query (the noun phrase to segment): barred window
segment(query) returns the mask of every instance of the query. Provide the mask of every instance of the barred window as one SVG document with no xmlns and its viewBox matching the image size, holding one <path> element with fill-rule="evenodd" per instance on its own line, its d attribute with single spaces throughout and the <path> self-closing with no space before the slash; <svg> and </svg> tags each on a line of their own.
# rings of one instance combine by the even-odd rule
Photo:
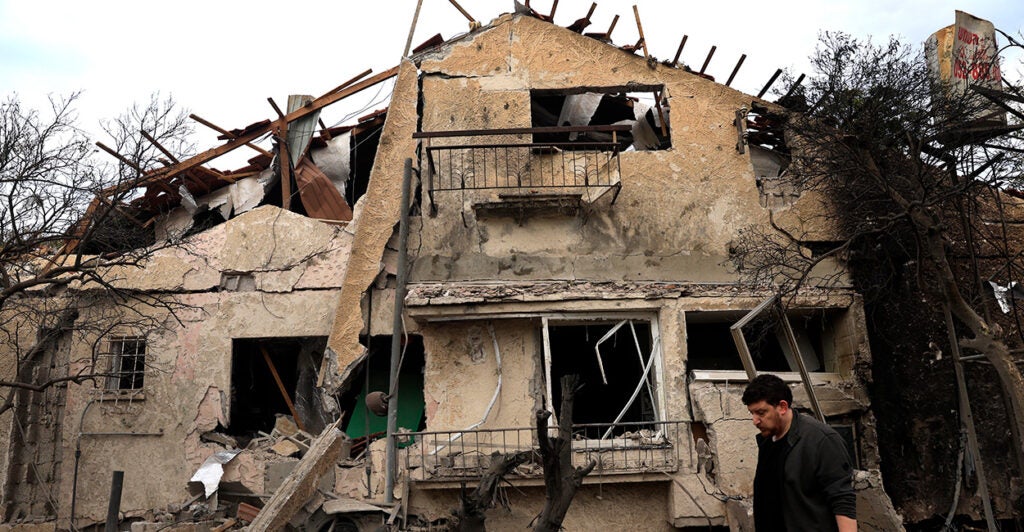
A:
<svg viewBox="0 0 1024 532">
<path fill-rule="evenodd" d="M 133 337 L 114 338 L 110 342 L 109 363 L 109 372 L 106 383 L 106 390 L 139 390 L 143 388 L 145 367 L 146 342 L 144 338 Z"/>
</svg>

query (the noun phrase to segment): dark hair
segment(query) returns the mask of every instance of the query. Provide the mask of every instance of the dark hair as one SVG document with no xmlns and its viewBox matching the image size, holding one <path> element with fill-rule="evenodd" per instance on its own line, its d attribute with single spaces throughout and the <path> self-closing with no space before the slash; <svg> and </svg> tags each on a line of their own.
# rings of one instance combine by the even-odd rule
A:
<svg viewBox="0 0 1024 532">
<path fill-rule="evenodd" d="M 756 376 L 747 386 L 742 396 L 743 403 L 748 406 L 762 400 L 773 406 L 777 406 L 783 399 L 790 405 L 792 405 L 793 399 L 791 390 L 782 379 L 775 375 L 766 373 Z"/>
</svg>

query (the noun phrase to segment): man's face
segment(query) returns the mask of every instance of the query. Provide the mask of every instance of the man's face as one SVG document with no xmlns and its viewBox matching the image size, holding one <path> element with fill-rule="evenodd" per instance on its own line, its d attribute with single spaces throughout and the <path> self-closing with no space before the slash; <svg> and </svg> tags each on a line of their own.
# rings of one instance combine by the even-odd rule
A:
<svg viewBox="0 0 1024 532">
<path fill-rule="evenodd" d="M 785 433 L 784 416 L 788 410 L 788 403 L 784 400 L 780 401 L 779 404 L 774 406 L 763 400 L 747 405 L 748 410 L 752 416 L 753 423 L 764 437 L 780 437 Z"/>
</svg>

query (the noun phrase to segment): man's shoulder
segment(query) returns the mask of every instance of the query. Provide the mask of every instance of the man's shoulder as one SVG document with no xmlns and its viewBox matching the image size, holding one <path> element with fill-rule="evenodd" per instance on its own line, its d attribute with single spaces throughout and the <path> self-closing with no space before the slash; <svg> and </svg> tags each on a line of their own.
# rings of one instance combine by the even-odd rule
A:
<svg viewBox="0 0 1024 532">
<path fill-rule="evenodd" d="M 797 414 L 798 419 L 799 431 L 802 438 L 817 438 L 840 437 L 838 433 L 830 426 L 820 421 L 812 415 L 804 414 Z"/>
</svg>

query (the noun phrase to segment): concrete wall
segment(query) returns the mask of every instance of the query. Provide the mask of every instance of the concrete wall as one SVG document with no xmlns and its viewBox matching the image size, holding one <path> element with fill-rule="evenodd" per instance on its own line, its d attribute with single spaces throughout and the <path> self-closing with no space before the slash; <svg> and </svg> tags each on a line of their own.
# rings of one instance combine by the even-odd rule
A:
<svg viewBox="0 0 1024 532">
<path fill-rule="evenodd" d="M 364 329 L 364 292 L 384 271 L 393 272 L 393 240 L 404 159 L 417 156 L 413 132 L 530 126 L 530 90 L 640 85 L 663 87 L 672 109 L 672 149 L 621 154 L 621 193 L 613 206 L 608 195 L 588 205 L 584 214 L 541 213 L 523 220 L 497 215 L 478 220 L 473 202 L 497 200 L 491 192 L 435 194 L 437 214 L 431 215 L 421 195 L 422 216 L 414 217 L 412 285 L 440 284 L 441 299 L 410 301 L 409 326 L 424 337 L 427 430 L 460 430 L 482 420 L 498 378 L 495 344 L 502 357 L 502 392 L 482 428 L 529 427 L 544 392 L 539 315 L 572 312 L 610 317 L 641 314 L 654 321 L 660 340 L 659 379 L 665 420 L 704 421 L 717 457 L 717 487 L 729 495 L 749 494 L 754 461 L 753 429 L 732 385 L 688 384 L 686 316 L 691 311 L 744 311 L 753 308 L 765 295 L 733 286 L 737 278 L 726 264 L 731 241 L 744 226 L 768 223 L 768 212 L 761 207 L 749 155 L 735 151 L 734 113 L 754 98 L 694 75 L 665 67 L 535 19 L 502 17 L 490 27 L 401 65 L 367 194 L 356 205 L 354 221 L 346 228 L 328 225 L 271 207 L 258 208 L 191 238 L 185 246 L 161 251 L 144 269 L 116 272 L 123 286 L 161 293 L 188 307 L 160 328 L 116 333 L 146 335 L 148 370 L 143 400 L 111 401 L 88 385 L 69 386 L 62 442 L 66 450 L 81 444 L 77 513 L 84 521 L 103 518 L 111 470 L 126 471 L 123 509 L 129 514 L 184 501 L 186 480 L 217 447 L 200 442 L 199 434 L 229 422 L 232 338 L 329 336 L 328 388 L 339 388 L 363 349 L 357 337 Z M 661 474 L 630 480 L 594 477 L 577 498 L 566 521 L 567 529 L 644 529 L 723 522 L 724 505 L 696 481 L 689 426 L 684 426 L 687 457 L 671 479 Z M 838 326 L 842 345 L 834 365 L 853 396 L 863 391 L 854 369 L 868 359 L 858 301 L 847 295 L 798 300 L 797 304 L 855 309 Z M 492 513 L 495 529 L 525 526 L 543 503 L 540 488 L 514 494 L 512 514 Z M 455 490 L 428 490 L 413 485 L 410 513 L 444 517 L 454 505 Z M 381 282 L 373 303 L 374 334 L 388 334 L 393 293 Z M 70 508 L 73 463 L 65 456 L 61 468 L 61 518 Z M 507 286 L 507 301 L 460 293 L 487 283 Z M 72 369 L 85 365 L 94 351 L 82 341 L 71 351 Z M 572 283 L 563 292 L 530 293 L 529 288 L 552 282 Z M 79 436 L 79 432 L 157 433 L 152 436 Z M 245 276 L 241 289 L 221 289 L 225 276 Z M 379 443 L 371 451 L 376 460 L 383 452 Z M 380 494 L 379 473 L 373 491 Z"/>
<path fill-rule="evenodd" d="M 82 452 L 79 464 L 76 513 L 80 523 L 104 519 L 112 470 L 125 471 L 122 510 L 130 515 L 188 500 L 187 481 L 206 458 L 221 447 L 199 441 L 199 434 L 230 422 L 232 338 L 250 338 L 327 336 L 333 319 L 340 279 L 352 236 L 342 229 L 272 207 L 261 207 L 191 238 L 183 247 L 160 251 L 143 271 L 124 272 L 124 284 L 173 293 L 172 302 L 186 306 L 177 312 L 180 325 L 166 315 L 166 327 L 147 330 L 117 329 L 116 334 L 145 335 L 147 342 L 147 366 L 142 398 L 116 400 L 89 384 L 69 386 L 62 444 L 69 451 L 80 442 Z M 68 452 L 62 465 L 60 499 L 61 519 L 66 519 L 70 510 L 74 461 Z M 238 291 L 218 288 L 223 273 L 252 275 L 256 286 Z M 77 342 L 71 355 L 73 371 L 86 365 L 93 353 L 89 341 Z M 155 436 L 108 435 L 78 436 L 79 432 L 163 433 Z M 159 314 L 159 310 L 143 308 L 143 312 Z M 94 312 L 110 312 L 103 305 Z"/>
<path fill-rule="evenodd" d="M 657 65 L 651 67 L 641 58 L 531 18 L 502 17 L 483 31 L 419 57 L 421 110 L 419 129 L 426 131 L 531 127 L 530 90 L 644 86 L 663 86 L 671 108 L 671 150 L 621 153 L 621 192 L 613 206 L 608 195 L 585 206 L 582 213 L 534 210 L 523 216 L 481 213 L 478 204 L 500 201 L 497 191 L 436 191 L 432 211 L 424 193 L 421 216 L 414 219 L 411 313 L 417 318 L 426 346 L 427 430 L 459 430 L 479 421 L 494 389 L 497 373 L 489 327 L 493 327 L 502 353 L 504 386 L 496 406 L 483 428 L 527 427 L 544 394 L 539 316 L 571 312 L 610 317 L 639 312 L 656 318 L 661 351 L 659 374 L 665 420 L 700 421 L 706 426 L 715 462 L 715 476 L 697 478 L 695 460 L 683 460 L 670 482 L 630 484 L 622 477 L 601 480 L 622 495 L 622 504 L 595 508 L 592 518 L 613 520 L 616 513 L 628 515 L 646 490 L 663 502 L 642 509 L 656 516 L 648 526 L 725 524 L 724 496 L 749 496 L 756 462 L 755 430 L 739 397 L 746 376 L 737 371 L 734 384 L 688 382 L 686 319 L 687 312 L 730 311 L 738 317 L 758 304 L 765 295 L 731 286 L 739 280 L 728 265 L 729 244 L 745 226 L 768 224 L 768 211 L 761 205 L 749 155 L 736 152 L 735 112 L 755 98 L 686 72 Z M 854 369 L 870 363 L 859 300 L 850 293 L 800 298 L 794 306 L 843 308 L 834 324 L 827 370 L 839 374 L 834 383 L 818 386 L 831 413 L 859 417 L 867 408 L 863 384 Z M 452 493 L 414 486 L 411 512 L 440 516 L 453 506 Z M 642 298 L 604 287 L 608 282 L 636 286 L 648 281 L 679 283 L 685 290 Z M 528 137 L 485 137 L 430 139 L 430 145 L 529 141 Z M 536 286 L 568 282 L 563 293 L 543 292 Z M 877 468 L 877 455 L 870 455 L 865 465 Z M 692 455 L 692 441 L 676 441 Z M 875 438 L 870 426 L 864 437 Z"/>
<path fill-rule="evenodd" d="M 735 110 L 750 105 L 753 97 L 680 70 L 658 65 L 651 69 L 642 58 L 532 18 L 502 18 L 490 29 L 425 56 L 420 62 L 423 100 L 422 131 L 531 127 L 530 90 L 639 85 L 664 87 L 671 109 L 672 148 L 664 151 L 627 152 L 620 154 L 622 191 L 614 205 L 607 205 L 610 197 L 596 203 L 584 216 L 531 213 L 522 222 L 509 216 L 478 219 L 471 203 L 497 199 L 497 192 L 436 192 L 437 216 L 423 216 L 423 241 L 412 277 L 417 281 L 508 280 L 523 281 L 543 279 L 733 281 L 726 264 L 729 243 L 743 226 L 767 223 L 767 211 L 761 207 L 749 155 L 736 152 Z M 490 136 L 431 140 L 431 145 L 504 141 Z"/>
</svg>

